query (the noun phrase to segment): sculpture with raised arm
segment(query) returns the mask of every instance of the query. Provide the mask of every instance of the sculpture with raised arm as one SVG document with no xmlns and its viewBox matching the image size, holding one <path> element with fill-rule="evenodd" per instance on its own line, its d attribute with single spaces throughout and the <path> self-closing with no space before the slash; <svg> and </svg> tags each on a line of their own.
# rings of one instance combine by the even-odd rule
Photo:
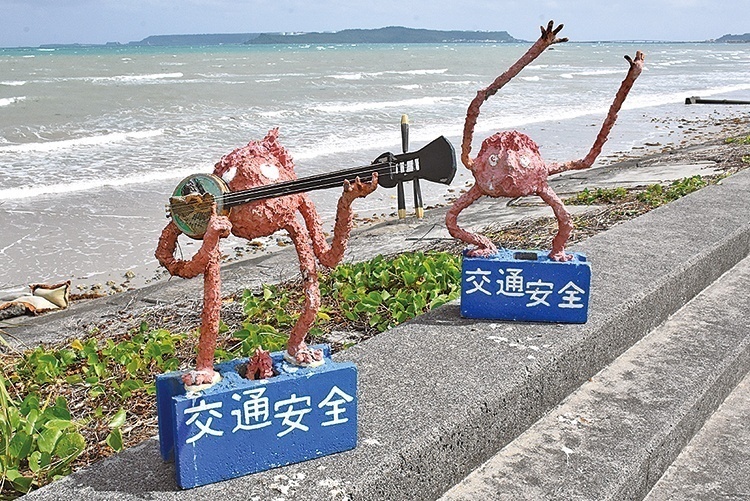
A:
<svg viewBox="0 0 750 501">
<path fill-rule="evenodd" d="M 568 261 L 572 257 L 563 251 L 573 227 L 571 217 L 560 199 L 550 187 L 547 181 L 549 175 L 569 170 L 585 169 L 591 167 L 598 156 L 617 118 L 618 113 L 633 84 L 642 71 L 644 59 L 643 52 L 637 51 L 634 60 L 626 55 L 630 68 L 615 97 L 600 131 L 590 151 L 583 159 L 561 163 L 545 163 L 535 142 L 524 134 L 514 131 L 496 133 L 483 141 L 478 155 L 472 159 L 470 153 L 474 130 L 482 103 L 492 96 L 551 45 L 567 41 L 567 38 L 558 38 L 557 34 L 564 28 L 562 24 L 555 28 L 552 20 L 546 27 L 541 27 L 542 35 L 523 56 L 486 88 L 479 91 L 468 107 L 463 133 L 461 161 L 475 176 L 475 185 L 457 200 L 446 215 L 446 225 L 451 235 L 475 247 L 467 252 L 471 256 L 488 256 L 497 253 L 497 248 L 489 238 L 466 231 L 458 226 L 457 219 L 460 212 L 484 195 L 492 197 L 515 197 L 538 195 L 552 208 L 558 223 L 558 231 L 554 239 L 549 257 L 556 261 Z"/>
</svg>

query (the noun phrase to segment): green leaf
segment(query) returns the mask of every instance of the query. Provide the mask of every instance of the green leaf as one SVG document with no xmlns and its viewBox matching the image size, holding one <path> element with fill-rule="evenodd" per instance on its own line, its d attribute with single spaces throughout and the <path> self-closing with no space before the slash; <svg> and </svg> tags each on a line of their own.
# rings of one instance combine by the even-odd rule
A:
<svg viewBox="0 0 750 501">
<path fill-rule="evenodd" d="M 67 433 L 62 436 L 57 443 L 54 452 L 57 456 L 69 463 L 84 451 L 86 447 L 85 439 L 79 432 L 73 432 L 71 433 Z"/>
<path fill-rule="evenodd" d="M 125 423 L 126 419 L 126 414 L 127 416 L 126 410 L 121 408 L 115 415 L 108 425 L 111 428 L 119 428 Z"/>
<path fill-rule="evenodd" d="M 114 450 L 118 452 L 122 450 L 123 447 L 122 436 L 119 428 L 114 428 L 109 434 L 106 439 L 106 443 Z"/>
<path fill-rule="evenodd" d="M 12 483 L 15 489 L 21 492 L 26 493 L 30 488 L 33 482 L 33 478 L 24 476 L 16 469 L 10 469 L 5 472 L 6 478 Z"/>
<path fill-rule="evenodd" d="M 54 450 L 58 440 L 62 434 L 62 431 L 59 429 L 52 428 L 50 429 L 46 429 L 42 431 L 37 439 L 37 443 L 38 449 L 42 452 L 46 452 L 51 454 Z"/>
<path fill-rule="evenodd" d="M 24 432 L 17 432 L 11 439 L 9 444 L 8 451 L 11 457 L 17 460 L 25 459 L 30 454 L 32 443 L 32 437 Z"/>
<path fill-rule="evenodd" d="M 62 419 L 51 419 L 44 423 L 45 428 L 49 429 L 60 430 L 64 430 L 74 425 L 70 420 Z"/>
<path fill-rule="evenodd" d="M 42 469 L 40 464 L 42 453 L 37 450 L 29 454 L 28 460 L 29 468 L 32 472 L 37 473 Z"/>
</svg>

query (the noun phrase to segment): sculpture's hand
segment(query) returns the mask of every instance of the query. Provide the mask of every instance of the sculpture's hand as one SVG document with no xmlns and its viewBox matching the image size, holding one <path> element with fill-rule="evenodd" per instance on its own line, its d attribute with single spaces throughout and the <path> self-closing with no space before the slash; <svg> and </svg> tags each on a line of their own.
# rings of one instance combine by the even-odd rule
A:
<svg viewBox="0 0 750 501">
<path fill-rule="evenodd" d="M 567 42 L 568 38 L 567 37 L 561 38 L 557 38 L 557 34 L 561 31 L 564 25 L 562 24 L 553 29 L 554 25 L 554 21 L 550 20 L 546 28 L 543 26 L 540 27 L 541 31 L 541 35 L 540 40 L 546 45 L 550 45 L 558 43 Z"/>
<path fill-rule="evenodd" d="M 628 62 L 630 66 L 630 69 L 628 73 L 628 77 L 636 78 L 641 72 L 643 68 L 645 56 L 641 51 L 637 51 L 634 59 L 627 55 L 623 56 Z"/>
<path fill-rule="evenodd" d="M 377 172 L 373 172 L 371 183 L 362 183 L 358 176 L 353 184 L 346 180 L 344 182 L 344 192 L 342 197 L 349 201 L 351 201 L 357 198 L 361 198 L 366 196 L 373 192 L 377 188 L 378 182 L 378 176 Z"/>
<path fill-rule="evenodd" d="M 211 215 L 209 219 L 204 237 L 203 238 L 205 244 L 211 246 L 216 245 L 219 239 L 228 237 L 232 228 L 232 224 L 227 216 L 219 216 L 216 212 L 216 204 L 213 204 L 211 211 Z"/>
</svg>

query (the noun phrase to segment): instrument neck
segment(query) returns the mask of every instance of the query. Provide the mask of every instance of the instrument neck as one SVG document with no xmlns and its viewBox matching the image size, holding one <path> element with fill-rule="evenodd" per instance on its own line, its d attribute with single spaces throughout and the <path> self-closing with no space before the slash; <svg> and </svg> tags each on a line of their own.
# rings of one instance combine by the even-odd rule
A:
<svg viewBox="0 0 750 501">
<path fill-rule="evenodd" d="M 305 192 L 342 186 L 345 180 L 353 182 L 359 177 L 362 182 L 370 182 L 375 171 L 380 176 L 389 174 L 393 168 L 391 163 L 386 162 L 358 167 L 332 173 L 313 176 L 267 185 L 227 193 L 222 196 L 223 207 L 230 208 L 255 201 Z"/>
</svg>

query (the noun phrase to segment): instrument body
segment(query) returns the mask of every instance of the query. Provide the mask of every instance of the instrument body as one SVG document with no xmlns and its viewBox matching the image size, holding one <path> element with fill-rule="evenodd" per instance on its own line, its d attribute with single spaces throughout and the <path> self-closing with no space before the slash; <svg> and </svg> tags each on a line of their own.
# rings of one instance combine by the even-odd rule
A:
<svg viewBox="0 0 750 501">
<path fill-rule="evenodd" d="M 218 215 L 228 216 L 230 208 L 226 206 L 224 195 L 230 192 L 228 185 L 223 179 L 212 174 L 199 173 L 191 175 L 180 181 L 169 200 L 169 214 L 176 226 L 181 232 L 194 239 L 201 239 L 205 233 L 214 203 Z"/>
<path fill-rule="evenodd" d="M 344 181 L 354 182 L 357 178 L 366 183 L 371 181 L 373 173 L 378 173 L 378 185 L 388 188 L 396 187 L 399 182 L 423 179 L 442 184 L 450 184 L 456 173 L 455 151 L 446 137 L 441 136 L 417 151 L 395 155 L 389 152 L 380 155 L 372 164 L 329 173 L 267 184 L 237 191 L 231 191 L 224 179 L 212 174 L 193 174 L 181 181 L 170 198 L 167 212 L 181 232 L 195 239 L 202 239 L 214 204 L 218 215 L 229 215 L 230 208 L 256 201 L 316 190 L 343 186 Z"/>
</svg>

